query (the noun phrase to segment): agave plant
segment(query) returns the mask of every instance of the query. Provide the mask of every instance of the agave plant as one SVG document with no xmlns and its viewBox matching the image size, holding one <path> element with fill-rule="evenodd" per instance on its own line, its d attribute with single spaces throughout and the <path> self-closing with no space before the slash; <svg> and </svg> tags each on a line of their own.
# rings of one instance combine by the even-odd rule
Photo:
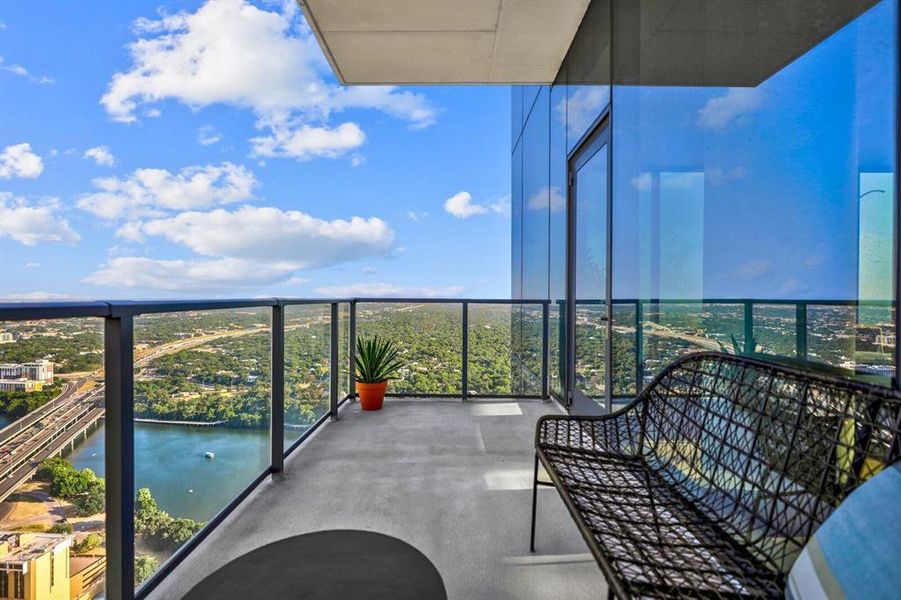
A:
<svg viewBox="0 0 901 600">
<path fill-rule="evenodd" d="M 357 338 L 354 374 L 356 381 L 364 383 L 378 383 L 397 378 L 398 372 L 403 365 L 399 352 L 390 340 L 384 340 L 376 336 L 370 338 Z"/>
</svg>

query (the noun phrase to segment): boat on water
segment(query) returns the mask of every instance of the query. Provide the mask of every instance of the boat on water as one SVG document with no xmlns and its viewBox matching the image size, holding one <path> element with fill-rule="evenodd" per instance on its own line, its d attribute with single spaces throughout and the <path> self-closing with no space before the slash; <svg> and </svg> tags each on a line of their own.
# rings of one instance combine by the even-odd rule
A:
<svg viewBox="0 0 901 600">
<path fill-rule="evenodd" d="M 214 459 L 215 457 L 215 453 L 211 451 L 208 451 L 204 453 L 204 457 L 208 459 Z"/>
</svg>

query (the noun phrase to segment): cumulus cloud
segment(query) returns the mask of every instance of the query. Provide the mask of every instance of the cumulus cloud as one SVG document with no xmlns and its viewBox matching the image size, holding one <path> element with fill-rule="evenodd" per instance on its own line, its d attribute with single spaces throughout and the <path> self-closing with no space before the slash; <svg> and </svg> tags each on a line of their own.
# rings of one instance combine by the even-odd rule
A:
<svg viewBox="0 0 901 600">
<path fill-rule="evenodd" d="M 487 213 L 488 209 L 484 206 L 472 202 L 472 197 L 470 192 L 462 191 L 455 194 L 446 200 L 444 204 L 445 211 L 457 218 L 465 219 L 475 215 Z"/>
<path fill-rule="evenodd" d="M 354 217 L 348 220 L 323 220 L 299 211 L 284 211 L 278 208 L 244 206 L 231 212 L 221 209 L 205 212 L 185 212 L 171 218 L 151 220 L 143 224 L 141 230 L 146 235 L 161 237 L 186 247 L 203 256 L 242 258 L 289 263 L 296 269 L 304 269 L 325 267 L 362 257 L 384 254 L 390 250 L 394 240 L 394 233 L 385 221 L 377 218 Z"/>
<path fill-rule="evenodd" d="M 462 191 L 455 194 L 446 200 L 444 204 L 445 211 L 457 218 L 466 219 L 476 215 L 491 213 L 502 214 L 508 214 L 510 209 L 510 200 L 508 196 L 491 203 L 484 204 L 480 204 L 473 202 L 471 194 L 466 191 Z"/>
<path fill-rule="evenodd" d="M 572 135 L 579 135 L 588 130 L 598 116 L 609 101 L 609 88 L 605 86 L 571 86 L 568 98 L 563 99 L 553 108 L 559 122 L 567 125 L 568 133 Z"/>
<path fill-rule="evenodd" d="M 85 281 L 100 285 L 188 291 L 213 291 L 290 281 L 297 270 L 328 267 L 344 262 L 388 253 L 394 241 L 394 233 L 382 219 L 356 217 L 346 220 L 323 220 L 298 211 L 285 211 L 271 207 L 244 206 L 233 211 L 218 209 L 209 212 L 189 211 L 167 218 L 125 223 L 117 233 L 118 237 L 139 243 L 149 236 L 161 238 L 189 249 L 203 258 L 187 260 L 157 260 L 146 257 L 127 256 L 112 259 Z"/>
<path fill-rule="evenodd" d="M 8 237 L 25 245 L 32 246 L 45 242 L 74 244 L 80 240 L 79 234 L 72 229 L 67 220 L 58 216 L 59 208 L 59 203 L 54 199 L 45 200 L 39 203 L 30 203 L 19 197 L 15 197 L 11 194 L 0 192 L 0 238 Z"/>
<path fill-rule="evenodd" d="M 464 288 L 460 286 L 424 286 L 398 285 L 387 283 L 360 283 L 345 285 L 325 286 L 316 288 L 314 292 L 319 295 L 333 298 L 376 297 L 402 297 L 433 298 L 456 297 L 462 294 Z"/>
<path fill-rule="evenodd" d="M 33 152 L 29 143 L 20 143 L 5 147 L 0 154 L 0 178 L 8 179 L 13 178 L 36 178 L 43 172 L 43 162 L 40 156 Z"/>
<path fill-rule="evenodd" d="M 294 128 L 281 126 L 273 127 L 271 135 L 250 139 L 253 155 L 260 157 L 292 157 L 302 161 L 319 157 L 336 158 L 361 146 L 365 140 L 365 135 L 356 123 L 348 122 L 334 128 L 303 125 Z"/>
<path fill-rule="evenodd" d="M 81 196 L 77 206 L 105 219 L 132 218 L 163 215 L 164 211 L 191 210 L 250 200 L 258 183 L 253 173 L 244 167 L 225 162 L 220 165 L 194 166 L 183 168 L 176 174 L 163 169 L 143 168 L 124 178 L 115 177 L 97 178 L 92 181 L 97 191 Z"/>
<path fill-rule="evenodd" d="M 115 159 L 107 146 L 103 145 L 99 145 L 89 149 L 84 153 L 83 158 L 87 159 L 91 159 L 99 166 L 113 166 L 115 163 Z"/>
<path fill-rule="evenodd" d="M 763 102 L 763 94 L 758 88 L 729 88 L 725 94 L 710 98 L 704 106 L 698 110 L 697 123 L 702 129 L 715 130 L 721 130 L 737 119 L 760 108 Z"/>
<path fill-rule="evenodd" d="M 160 260 L 143 257 L 118 257 L 110 260 L 97 271 L 84 279 L 88 283 L 108 287 L 142 288 L 166 291 L 196 292 L 228 291 L 237 288 L 245 288 L 274 283 L 287 279 L 293 270 L 289 265 L 273 264 L 261 264 L 239 259 L 189 260 Z"/>
<path fill-rule="evenodd" d="M 169 99 L 178 101 L 196 110 L 215 104 L 226 104 L 251 110 L 257 116 L 257 125 L 266 134 L 252 140 L 253 150 L 263 156 L 283 156 L 306 160 L 314 156 L 335 157 L 343 154 L 349 144 L 356 148 L 363 140 L 362 132 L 351 130 L 352 122 L 330 128 L 327 123 L 331 113 L 354 108 L 374 109 L 407 121 L 413 129 L 426 127 L 434 123 L 436 112 L 423 95 L 390 87 L 343 88 L 327 80 L 328 67 L 307 23 L 295 20 L 296 8 L 285 2 L 282 12 L 256 7 L 244 0 L 209 0 L 194 12 L 182 11 L 155 19 L 140 19 L 134 26 L 139 38 L 128 46 L 132 65 L 129 70 L 115 74 L 100 102 L 113 119 L 124 122 L 136 121 L 138 107 Z M 324 141 L 333 141 L 339 145 L 329 148 L 322 145 Z M 310 135 L 319 141 L 309 142 Z"/>
<path fill-rule="evenodd" d="M 557 186 L 545 186 L 528 199 L 527 206 L 530 210 L 550 210 L 550 212 L 560 212 L 566 209 L 566 197 L 562 190 Z"/>
</svg>

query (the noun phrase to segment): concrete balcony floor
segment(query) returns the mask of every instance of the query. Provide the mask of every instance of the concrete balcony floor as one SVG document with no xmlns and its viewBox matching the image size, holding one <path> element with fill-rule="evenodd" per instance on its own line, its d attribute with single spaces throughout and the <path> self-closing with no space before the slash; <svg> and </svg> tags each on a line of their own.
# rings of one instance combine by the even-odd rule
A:
<svg viewBox="0 0 901 600">
<path fill-rule="evenodd" d="M 285 476 L 268 479 L 240 506 L 150 595 L 150 599 L 179 598 L 206 576 L 238 556 L 270 542 L 303 533 L 329 529 L 363 529 L 387 534 L 408 542 L 425 554 L 441 573 L 450 599 L 520 600 L 558 598 L 573 600 L 606 597 L 606 583 L 554 488 L 539 488 L 537 553 L 531 555 L 528 548 L 534 428 L 539 415 L 559 410 L 554 403 L 535 401 L 388 400 L 380 413 L 361 413 L 358 404 L 344 404 L 338 421 L 327 424 L 286 462 Z M 366 567 L 348 564 L 348 570 Z"/>
</svg>

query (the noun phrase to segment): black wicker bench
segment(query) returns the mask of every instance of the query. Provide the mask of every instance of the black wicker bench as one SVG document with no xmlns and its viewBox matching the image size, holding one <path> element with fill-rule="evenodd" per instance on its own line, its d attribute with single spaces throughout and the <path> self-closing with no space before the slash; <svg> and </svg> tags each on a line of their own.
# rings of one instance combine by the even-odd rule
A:
<svg viewBox="0 0 901 600">
<path fill-rule="evenodd" d="M 531 543 L 534 552 L 539 459 L 561 496 L 607 580 L 610 597 L 783 597 L 785 577 L 798 553 L 816 529 L 849 492 L 901 454 L 899 430 L 900 395 L 891 390 L 727 354 L 701 353 L 683 357 L 664 370 L 632 403 L 616 413 L 601 417 L 543 416 L 537 424 Z"/>
</svg>

